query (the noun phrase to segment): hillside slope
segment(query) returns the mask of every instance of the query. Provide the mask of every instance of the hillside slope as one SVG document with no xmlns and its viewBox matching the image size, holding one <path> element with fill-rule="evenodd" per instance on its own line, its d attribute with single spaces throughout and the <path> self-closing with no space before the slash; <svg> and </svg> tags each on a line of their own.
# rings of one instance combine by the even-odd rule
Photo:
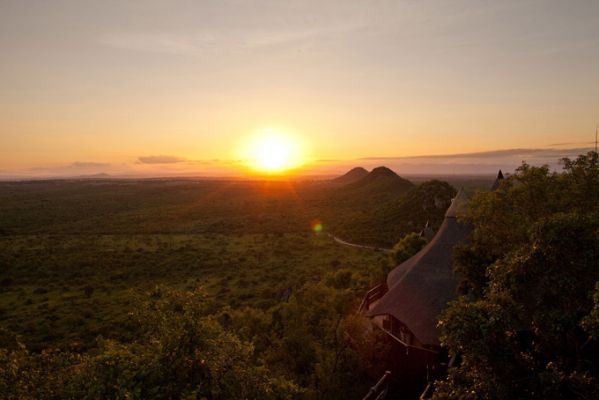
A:
<svg viewBox="0 0 599 400">
<path fill-rule="evenodd" d="M 332 182 L 343 185 L 352 183 L 356 182 L 365 177 L 370 173 L 363 167 L 355 167 L 343 175 L 336 178 L 332 180 Z"/>
<path fill-rule="evenodd" d="M 408 180 L 401 177 L 389 168 L 381 166 L 374 169 L 369 173 L 360 179 L 354 182 L 349 184 L 344 187 L 345 191 L 360 192 L 370 197 L 380 195 L 390 195 L 394 196 L 406 193 L 410 189 L 415 185 Z"/>
</svg>

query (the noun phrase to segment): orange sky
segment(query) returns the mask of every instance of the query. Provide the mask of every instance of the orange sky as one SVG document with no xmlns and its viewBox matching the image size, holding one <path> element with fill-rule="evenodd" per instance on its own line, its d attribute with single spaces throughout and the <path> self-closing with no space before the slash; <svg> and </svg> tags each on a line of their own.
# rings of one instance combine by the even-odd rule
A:
<svg viewBox="0 0 599 400">
<path fill-rule="evenodd" d="M 588 148 L 599 116 L 599 2 L 525 1 L 375 1 L 284 1 L 252 2 L 222 1 L 206 2 L 168 1 L 124 2 L 67 1 L 43 2 L 4 1 L 0 7 L 0 177 L 98 173 L 227 175 L 239 173 L 239 146 L 252 134 L 268 127 L 301 137 L 306 147 L 306 173 L 326 173 L 340 170 L 362 158 L 448 154 L 510 149 Z M 413 165 L 430 163 L 421 159 Z"/>
</svg>

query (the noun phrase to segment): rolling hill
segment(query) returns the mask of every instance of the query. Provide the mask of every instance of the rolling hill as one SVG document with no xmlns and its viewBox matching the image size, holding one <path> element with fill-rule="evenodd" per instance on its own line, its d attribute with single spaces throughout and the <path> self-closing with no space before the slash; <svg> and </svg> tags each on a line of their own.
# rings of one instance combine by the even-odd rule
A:
<svg viewBox="0 0 599 400">
<path fill-rule="evenodd" d="M 343 184 L 343 185 L 352 183 L 356 182 L 365 177 L 370 173 L 363 167 L 355 167 L 343 175 L 336 178 L 332 180 L 334 183 Z"/>
<path fill-rule="evenodd" d="M 377 167 L 358 180 L 333 189 L 326 201 L 336 206 L 328 208 L 324 219 L 331 232 L 344 239 L 358 243 L 384 247 L 391 247 L 408 232 L 419 232 L 429 222 L 433 229 L 437 229 L 441 222 L 445 211 L 455 193 L 455 189 L 447 183 L 435 180 L 423 182 L 417 185 L 397 174 L 387 167 Z M 346 177 L 354 169 L 339 178 Z"/>
<path fill-rule="evenodd" d="M 368 174 L 357 180 L 344 186 L 344 189 L 354 192 L 360 192 L 370 196 L 379 194 L 392 195 L 392 196 L 404 194 L 414 186 L 414 184 L 408 180 L 403 178 L 387 167 L 382 166 L 374 169 Z"/>
</svg>

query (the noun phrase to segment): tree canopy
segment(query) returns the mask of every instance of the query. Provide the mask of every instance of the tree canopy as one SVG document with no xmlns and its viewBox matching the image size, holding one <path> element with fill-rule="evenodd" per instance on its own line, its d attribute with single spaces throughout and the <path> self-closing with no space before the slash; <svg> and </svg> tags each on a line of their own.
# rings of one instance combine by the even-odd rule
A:
<svg viewBox="0 0 599 400">
<path fill-rule="evenodd" d="M 455 269 L 462 276 L 461 296 L 446 309 L 438 321 L 442 332 L 442 343 L 462 361 L 451 370 L 446 380 L 437 382 L 436 398 L 474 399 L 511 398 L 595 398 L 599 395 L 597 338 L 599 291 L 596 287 L 599 276 L 599 173 L 597 153 L 591 152 L 574 160 L 562 159 L 562 173 L 551 172 L 547 166 L 534 167 L 524 163 L 494 191 L 476 193 L 463 219 L 473 227 L 471 241 L 456 250 Z"/>
</svg>

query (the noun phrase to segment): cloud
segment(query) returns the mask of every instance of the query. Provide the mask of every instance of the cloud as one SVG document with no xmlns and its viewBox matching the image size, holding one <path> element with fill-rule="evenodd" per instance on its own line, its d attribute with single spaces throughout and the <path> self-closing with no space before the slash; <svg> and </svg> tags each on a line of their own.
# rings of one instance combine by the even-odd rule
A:
<svg viewBox="0 0 599 400">
<path fill-rule="evenodd" d="M 329 37 L 343 36 L 350 32 L 362 30 L 366 28 L 365 24 L 347 23 L 337 23 L 339 24 L 317 27 L 288 27 L 268 28 L 262 27 L 243 30 L 237 29 L 230 29 L 226 31 L 216 29 L 181 32 L 146 32 L 142 31 L 132 32 L 116 32 L 99 36 L 96 41 L 106 46 L 134 51 L 194 56 L 209 50 L 224 51 L 235 51 L 244 50 L 251 51 L 262 48 L 270 48 L 319 40 Z"/>
<path fill-rule="evenodd" d="M 89 162 L 81 162 L 77 161 L 72 163 L 67 167 L 75 168 L 79 168 L 83 169 L 88 168 L 105 168 L 110 166 L 110 164 L 109 163 Z"/>
<path fill-rule="evenodd" d="M 500 168 L 507 171 L 517 168 L 524 161 L 532 165 L 547 165 L 554 170 L 558 170 L 562 167 L 559 162 L 560 158 L 568 157 L 572 158 L 589 151 L 590 147 L 585 148 L 578 148 L 558 149 L 554 148 L 546 149 L 523 148 L 517 149 L 507 149 L 479 152 L 436 155 L 429 155 L 402 157 L 367 157 L 356 160 L 365 166 L 372 167 L 383 164 L 403 174 L 434 174 L 443 175 L 466 174 L 494 174 Z"/>
<path fill-rule="evenodd" d="M 187 162 L 187 160 L 183 158 L 175 156 L 164 155 L 160 155 L 156 156 L 139 156 L 136 163 L 141 164 L 170 164 Z"/>
<path fill-rule="evenodd" d="M 433 155 L 404 156 L 388 157 L 368 157 L 360 158 L 360 160 L 398 160 L 421 159 L 469 159 L 474 158 L 479 159 L 531 157 L 539 158 L 542 157 L 567 157 L 588 152 L 590 148 L 553 149 L 544 149 L 521 148 L 517 149 L 505 149 L 479 152 Z"/>
<path fill-rule="evenodd" d="M 327 163 L 338 162 L 341 160 L 335 159 L 318 159 L 314 161 L 317 163 Z"/>
<path fill-rule="evenodd" d="M 66 165 L 44 166 L 33 167 L 28 170 L 33 171 L 43 171 L 74 170 L 94 170 L 107 168 L 112 165 L 108 163 L 85 161 L 86 162 L 76 161 Z"/>
<path fill-rule="evenodd" d="M 109 46 L 129 50 L 173 54 L 181 54 L 188 55 L 197 53 L 214 43 L 215 37 L 209 34 L 187 34 L 165 33 L 119 33 L 117 34 L 104 35 L 98 39 L 101 43 Z"/>
<path fill-rule="evenodd" d="M 589 145 L 593 145 L 596 143 L 594 142 L 571 142 L 569 143 L 555 143 L 547 145 L 549 146 L 572 146 Z"/>
<path fill-rule="evenodd" d="M 320 39 L 331 36 L 342 36 L 352 32 L 356 32 L 367 29 L 367 25 L 354 23 L 344 23 L 339 25 L 320 27 L 315 27 L 306 29 L 270 30 L 263 30 L 251 32 L 242 39 L 242 47 L 252 49 L 266 47 L 270 47 Z"/>
</svg>

